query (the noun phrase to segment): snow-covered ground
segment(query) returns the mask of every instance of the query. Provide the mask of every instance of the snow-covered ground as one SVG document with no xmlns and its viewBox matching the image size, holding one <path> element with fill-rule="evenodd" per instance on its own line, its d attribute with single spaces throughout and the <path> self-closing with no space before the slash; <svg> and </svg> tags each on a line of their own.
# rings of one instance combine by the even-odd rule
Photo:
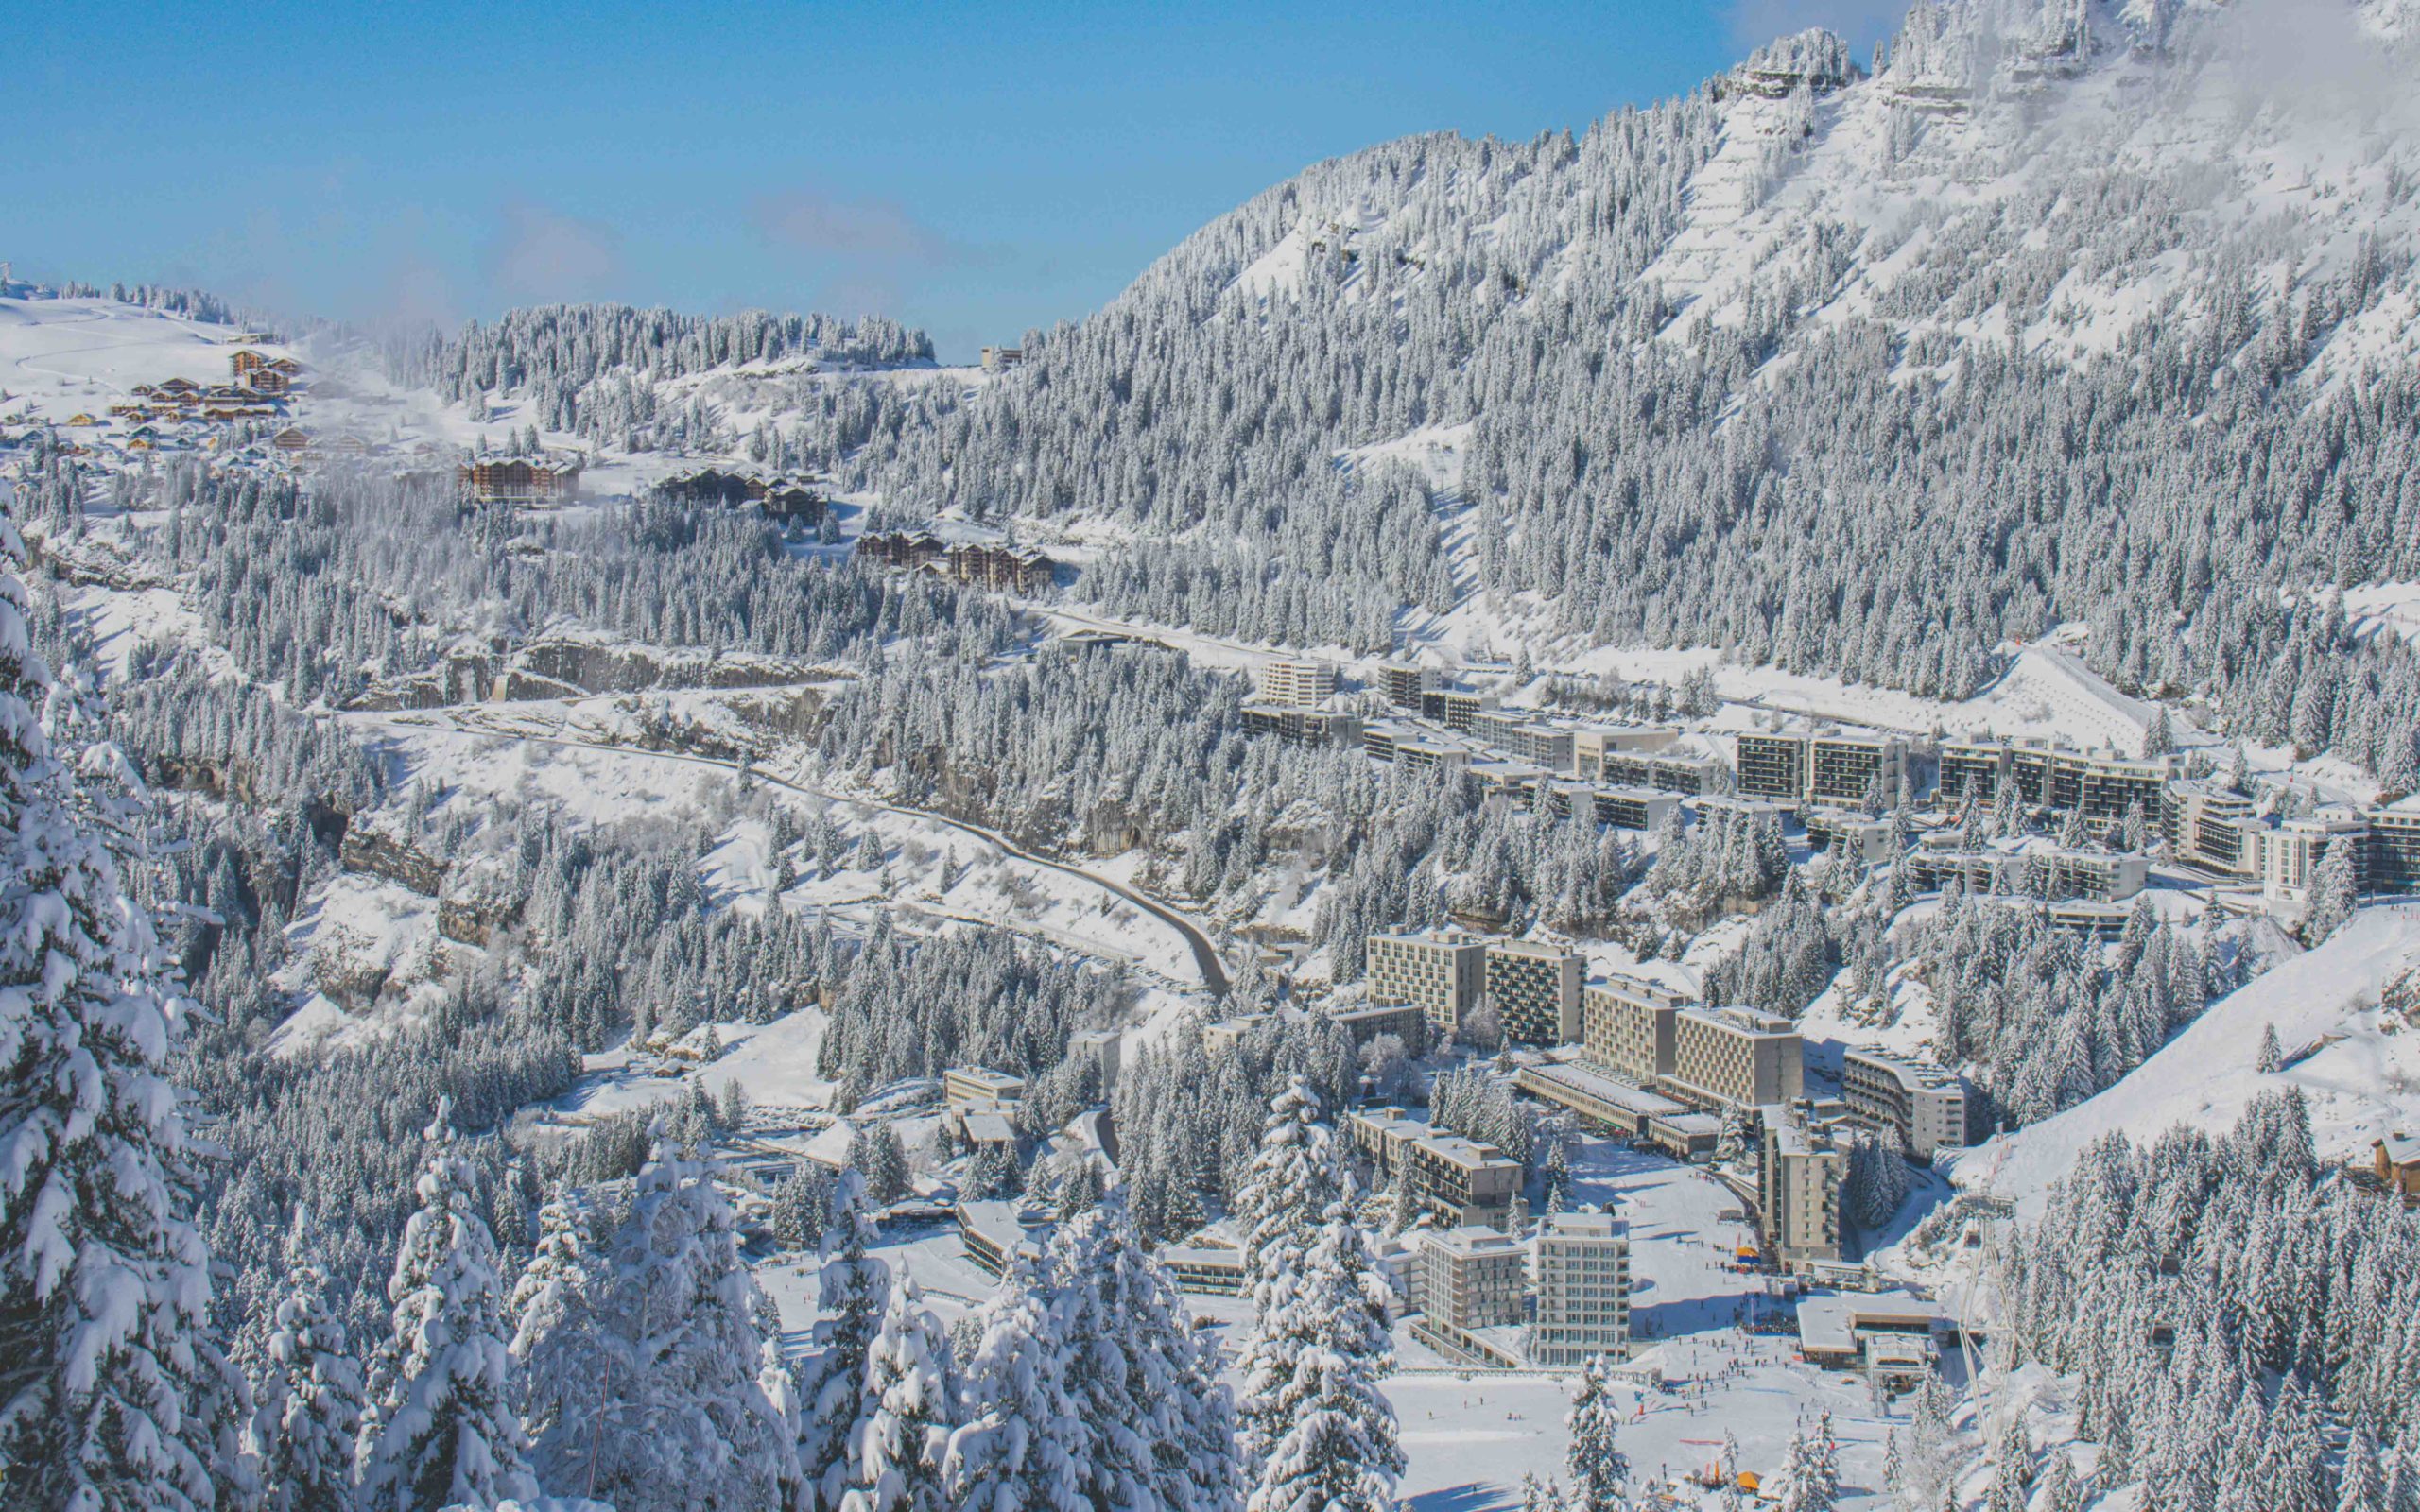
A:
<svg viewBox="0 0 2420 1512">
<path fill-rule="evenodd" d="M 2370 1140 L 2394 1130 L 2420 1127 L 2420 1026 L 2379 1012 L 2379 989 L 2420 965 L 2420 903 L 2364 909 L 2320 948 L 2282 964 L 2219 1002 L 2117 1085 L 2065 1113 L 1984 1145 L 1960 1160 L 1958 1179 L 2015 1199 L 2023 1212 L 2041 1211 L 2048 1185 L 2065 1175 L 2085 1144 L 2115 1131 L 2143 1143 L 2178 1125 L 2217 1130 L 2231 1126 L 2253 1097 L 2265 1091 L 2299 1086 L 2309 1104 L 2316 1147 L 2324 1160 L 2365 1154 Z M 2257 1069 L 2263 1029 L 2273 1026 L 2287 1065 L 2273 1074 Z"/>
</svg>

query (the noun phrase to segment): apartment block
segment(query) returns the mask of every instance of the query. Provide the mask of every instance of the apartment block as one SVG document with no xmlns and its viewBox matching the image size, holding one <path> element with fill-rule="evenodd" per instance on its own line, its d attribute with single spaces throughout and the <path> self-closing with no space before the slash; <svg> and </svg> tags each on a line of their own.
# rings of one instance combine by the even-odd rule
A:
<svg viewBox="0 0 2420 1512">
<path fill-rule="evenodd" d="M 1693 1005 L 1688 999 L 1650 981 L 1616 975 L 1584 986 L 1582 1005 L 1583 1055 L 1594 1063 L 1643 1088 L 1673 1073 L 1676 1064 L 1678 1014 Z"/>
<path fill-rule="evenodd" d="M 1807 809 L 1804 821 L 1809 847 L 1859 865 L 1880 865 L 1896 859 L 1891 821 L 1839 808 L 1818 806 Z"/>
<path fill-rule="evenodd" d="M 1846 1154 L 1828 1132 L 1810 1127 L 1802 1110 L 1785 1104 L 1765 1108 L 1759 1162 L 1759 1218 L 1766 1246 L 1783 1266 L 1795 1270 L 1840 1259 L 1843 1235 L 1842 1193 L 1848 1164 Z"/>
<path fill-rule="evenodd" d="M 2049 875 L 2049 897 L 2056 900 L 2080 899 L 2104 902 L 2119 902 L 2136 896 L 2148 883 L 2148 860 L 2141 853 L 2059 849 L 2047 853 Z"/>
<path fill-rule="evenodd" d="M 1516 940 L 1490 944 L 1485 951 L 1485 995 L 1507 1039 L 1535 1045 L 1570 1043 L 1580 1039 L 1582 962 L 1577 954 L 1564 947 Z"/>
<path fill-rule="evenodd" d="M 1422 698 L 1425 694 L 1440 690 L 1443 684 L 1443 675 L 1440 669 L 1403 662 L 1380 662 L 1375 668 L 1374 681 L 1376 688 L 1392 707 L 1417 714 L 1422 709 Z"/>
<path fill-rule="evenodd" d="M 1611 784 L 1645 788 L 1688 796 L 1703 796 L 1720 792 L 1726 782 L 1726 769 L 1720 758 L 1666 751 L 1657 753 L 1608 753 L 1602 758 L 1600 780 Z"/>
<path fill-rule="evenodd" d="M 1460 779 L 1468 775 L 1473 767 L 1473 754 L 1467 747 L 1440 740 L 1419 739 L 1406 740 L 1398 737 L 1393 744 L 1393 760 L 1408 769 L 1436 772 L 1450 778 Z"/>
<path fill-rule="evenodd" d="M 1945 742 L 1941 748 L 1937 789 L 1940 801 L 1948 806 L 1971 797 L 1986 803 L 1993 800 L 2009 771 L 2009 747 L 2000 741 L 1966 741 Z"/>
<path fill-rule="evenodd" d="M 2343 808 L 2329 808 L 2307 816 L 2245 827 L 2244 832 L 2246 849 L 2244 870 L 2260 878 L 2265 898 L 2296 902 L 2307 899 L 2313 874 L 2332 845 L 2342 842 L 2350 848 L 2357 891 L 2366 891 L 2371 847 L 2368 821 L 2358 812 Z"/>
<path fill-rule="evenodd" d="M 945 1068 L 943 1074 L 943 1088 L 947 1104 L 954 1109 L 980 1104 L 1011 1104 L 1022 1099 L 1027 1089 L 1024 1077 L 981 1067 Z"/>
<path fill-rule="evenodd" d="M 1521 1165 L 1495 1147 L 1457 1136 L 1429 1134 L 1402 1147 L 1401 1155 L 1416 1203 L 1442 1221 L 1454 1226 L 1480 1225 L 1503 1229 L 1512 1227 L 1520 1203 Z"/>
<path fill-rule="evenodd" d="M 1894 1130 L 1910 1155 L 1928 1161 L 1940 1148 L 1962 1146 L 1967 1142 L 1965 1092 L 1955 1075 L 1942 1067 L 1870 1050 L 1855 1049 L 1843 1053 L 1841 1092 L 1853 1117 L 1877 1130 Z"/>
<path fill-rule="evenodd" d="M 1627 1234 L 1616 1219 L 1602 1211 L 1548 1214 L 1533 1245 L 1532 1261 L 1536 1298 L 1527 1351 L 1531 1365 L 1548 1367 L 1578 1367 L 1599 1356 L 1624 1357 L 1628 1352 L 1631 1282 Z"/>
<path fill-rule="evenodd" d="M 1467 733 L 1472 731 L 1480 713 L 1495 707 L 1495 696 L 1459 688 L 1442 687 L 1422 693 L 1420 706 L 1422 717 L 1459 732 Z"/>
<path fill-rule="evenodd" d="M 2420 890 L 2420 808 L 2397 806 L 2370 809 L 2368 813 L 2369 833 L 2367 850 L 2368 888 L 2382 892 L 2403 892 Z"/>
<path fill-rule="evenodd" d="M 1605 782 L 1605 763 L 1609 756 L 1643 755 L 1665 749 L 1675 740 L 1678 731 L 1667 726 L 1582 726 L 1574 730 L 1572 776 L 1582 782 Z"/>
<path fill-rule="evenodd" d="M 1394 1034 L 1409 1047 L 1420 1043 L 1426 1035 L 1426 1015 L 1417 1005 L 1378 1005 L 1328 1011 L 1325 1017 L 1345 1030 L 1357 1049 L 1384 1035 Z"/>
<path fill-rule="evenodd" d="M 1674 1068 L 1657 1089 L 1701 1106 L 1747 1108 L 1793 1100 L 1804 1095 L 1803 1044 L 1794 1027 L 1788 1020 L 1741 1008 L 1687 1008 L 1674 1018 Z"/>
<path fill-rule="evenodd" d="M 1272 661 L 1259 664 L 1256 675 L 1257 686 L 1264 702 L 1310 708 L 1333 696 L 1338 690 L 1338 671 L 1333 663 L 1315 661 Z"/>
<path fill-rule="evenodd" d="M 1893 804 L 1907 789 L 1908 744 L 1896 735 L 1818 734 L 1808 740 L 1806 799 L 1812 801 L 1831 801 L 1859 806 Z"/>
<path fill-rule="evenodd" d="M 1790 802 L 1798 801 L 1806 790 L 1808 777 L 1806 738 L 1795 733 L 1751 731 L 1737 736 L 1737 791 L 1743 796 Z"/>
<path fill-rule="evenodd" d="M 1487 944 L 1480 939 L 1455 932 L 1433 935 L 1403 934 L 1371 936 L 1365 944 L 1365 972 L 1373 1004 L 1407 1004 L 1420 1006 L 1433 1028 L 1448 1036 L 1457 1030 L 1464 1016 L 1478 1005 L 1487 983 Z"/>
<path fill-rule="evenodd" d="M 2182 764 L 2175 756 L 2140 759 L 2083 752 L 2032 738 L 2002 741 L 1962 741 L 1944 744 L 1940 760 L 1939 794 L 1943 800 L 1996 801 L 2003 785 L 2014 784 L 2024 806 L 2081 812 L 2087 821 L 2102 827 L 2120 823 L 2137 807 L 2149 821 L 2160 821 L 2169 785 L 2178 778 Z"/>
<path fill-rule="evenodd" d="M 1349 745 L 1362 737 L 1361 724 L 1357 716 L 1343 712 L 1262 702 L 1245 703 L 1239 712 L 1246 733 L 1270 735 L 1294 745 Z"/>
<path fill-rule="evenodd" d="M 1458 1330 L 1474 1330 L 1519 1325 L 1525 1307 L 1526 1259 L 1520 1243 L 1503 1232 L 1480 1226 L 1461 1226 L 1426 1234 L 1414 1269 L 1416 1303 L 1429 1321 L 1445 1323 Z"/>
<path fill-rule="evenodd" d="M 2175 757 L 2135 759 L 2103 756 L 2083 758 L 2077 775 L 2077 798 L 2074 804 L 2088 823 L 2117 825 L 2137 809 L 2150 821 L 2157 821 L 2167 787 L 2177 776 L 2181 765 Z M 2069 753 L 2060 753 L 2062 765 L 2075 760 Z"/>
<path fill-rule="evenodd" d="M 1344 1115 L 1340 1130 L 1357 1155 L 1369 1161 L 1382 1180 L 1393 1178 L 1407 1169 L 1409 1147 L 1433 1131 L 1428 1124 L 1412 1118 L 1401 1107 L 1353 1109 Z"/>
<path fill-rule="evenodd" d="M 2164 796 L 2161 816 L 2162 827 L 2176 860 L 2226 873 L 2238 873 L 2242 865 L 2242 826 L 2253 819 L 2253 800 L 2218 781 L 2185 781 L 2170 783 Z"/>
</svg>

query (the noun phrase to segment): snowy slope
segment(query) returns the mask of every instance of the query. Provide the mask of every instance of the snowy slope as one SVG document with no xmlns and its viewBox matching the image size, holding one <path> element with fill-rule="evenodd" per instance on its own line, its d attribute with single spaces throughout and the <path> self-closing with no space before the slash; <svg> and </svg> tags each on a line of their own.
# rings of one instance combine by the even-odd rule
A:
<svg viewBox="0 0 2420 1512">
<path fill-rule="evenodd" d="M 2080 1149 L 2113 1132 L 2145 1143 L 2179 1124 L 2214 1130 L 2232 1125 L 2250 1100 L 2261 1091 L 2291 1085 L 2301 1088 L 2310 1106 L 2315 1139 L 2323 1160 L 2360 1154 L 2382 1132 L 2420 1125 L 2420 1026 L 2378 1011 L 2380 988 L 2420 964 L 2420 903 L 2363 911 L 2321 948 L 2283 964 L 2220 1002 L 2118 1084 L 2067 1112 L 1985 1145 L 1960 1161 L 1959 1182 L 2015 1198 L 2027 1212 L 2039 1212 L 2048 1186 L 2066 1174 Z M 2264 1028 L 2273 1025 L 2288 1065 L 2266 1075 L 2256 1069 Z"/>
</svg>

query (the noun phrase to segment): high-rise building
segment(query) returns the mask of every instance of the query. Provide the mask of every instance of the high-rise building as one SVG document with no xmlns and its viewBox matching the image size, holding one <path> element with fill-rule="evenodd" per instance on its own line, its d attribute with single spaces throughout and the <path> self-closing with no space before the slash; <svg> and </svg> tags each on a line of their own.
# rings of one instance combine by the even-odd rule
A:
<svg viewBox="0 0 2420 1512">
<path fill-rule="evenodd" d="M 1737 790 L 1741 796 L 1794 802 L 1805 794 L 1807 779 L 1807 741 L 1803 734 L 1747 730 L 1737 737 Z"/>
<path fill-rule="evenodd" d="M 1765 1241 L 1781 1264 L 1791 1269 L 1840 1259 L 1842 1237 L 1842 1194 L 1848 1162 L 1846 1154 L 1829 1132 L 1810 1127 L 1803 1109 L 1787 1103 L 1761 1108 L 1764 1125 L 1759 1162 L 1759 1215 Z"/>
<path fill-rule="evenodd" d="M 1580 1008 L 1582 965 L 1577 954 L 1564 947 L 1510 939 L 1488 945 L 1485 956 L 1485 993 L 1506 1039 L 1530 1044 L 1559 1044 L 1576 1041 L 1582 1034 Z"/>
<path fill-rule="evenodd" d="M 1631 1286 L 1627 1235 L 1616 1219 L 1603 1212 L 1567 1212 L 1547 1214 L 1534 1242 L 1532 1261 L 1536 1298 L 1527 1353 L 1533 1366 L 1573 1368 L 1600 1356 L 1621 1357 L 1628 1353 Z"/>
<path fill-rule="evenodd" d="M 1437 935 L 1405 934 L 1370 936 L 1365 946 L 1365 970 L 1372 1002 L 1381 1004 L 1412 1004 L 1421 1007 L 1433 1027 L 1448 1037 L 1456 1031 L 1466 1014 L 1478 1005 L 1486 983 L 1486 941 L 1453 931 Z"/>
<path fill-rule="evenodd" d="M 1525 1297 L 1525 1258 L 1519 1242 L 1496 1229 L 1477 1226 L 1461 1226 L 1426 1234 L 1421 1252 L 1415 1300 L 1427 1318 L 1465 1331 L 1516 1325 L 1522 1321 Z"/>
<path fill-rule="evenodd" d="M 1841 1093 L 1853 1116 L 1872 1128 L 1894 1130 L 1909 1154 L 1928 1161 L 1940 1148 L 1962 1146 L 1966 1142 L 1966 1098 L 1958 1078 L 1945 1068 L 1872 1050 L 1853 1049 L 1843 1053 Z"/>
<path fill-rule="evenodd" d="M 1616 975 L 1584 986 L 1582 1010 L 1583 1053 L 1589 1060 L 1640 1087 L 1648 1087 L 1675 1070 L 1677 1015 L 1692 1003 L 1683 995 L 1643 979 Z"/>
<path fill-rule="evenodd" d="M 1443 675 L 1439 669 L 1402 662 L 1380 662 L 1375 669 L 1374 685 L 1392 706 L 1414 713 L 1421 712 L 1423 694 L 1435 691 L 1443 685 Z"/>
<path fill-rule="evenodd" d="M 1334 663 L 1313 661 L 1272 661 L 1261 663 L 1256 674 L 1261 696 L 1266 702 L 1302 707 L 1315 706 L 1337 694 L 1338 672 Z"/>
<path fill-rule="evenodd" d="M 1791 1022 L 1745 1008 L 1683 1009 L 1675 1018 L 1674 1067 L 1659 1089 L 1698 1104 L 1745 1108 L 1791 1101 L 1804 1095 L 1803 1045 Z"/>
<path fill-rule="evenodd" d="M 1495 1146 L 1458 1136 L 1429 1134 L 1402 1147 L 1401 1156 L 1415 1203 L 1443 1221 L 1455 1226 L 1481 1225 L 1498 1228 L 1510 1228 L 1520 1205 L 1521 1165 Z"/>
<path fill-rule="evenodd" d="M 2400 804 L 2372 809 L 2368 812 L 2368 887 L 2380 892 L 2420 891 L 2420 808 Z"/>
</svg>

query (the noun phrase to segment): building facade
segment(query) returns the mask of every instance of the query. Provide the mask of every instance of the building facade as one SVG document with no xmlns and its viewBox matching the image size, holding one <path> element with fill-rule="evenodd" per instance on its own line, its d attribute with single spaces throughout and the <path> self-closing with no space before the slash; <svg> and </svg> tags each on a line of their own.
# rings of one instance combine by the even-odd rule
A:
<svg viewBox="0 0 2420 1512">
<path fill-rule="evenodd" d="M 1762 1109 L 1764 1125 L 1759 1160 L 1759 1220 L 1767 1248 L 1785 1268 L 1795 1269 L 1841 1259 L 1843 1228 L 1842 1194 L 1847 1166 L 1847 1156 L 1828 1133 L 1810 1128 L 1800 1110 L 1784 1103 Z"/>
<path fill-rule="evenodd" d="M 1457 933 L 1431 935 L 1409 934 L 1371 936 L 1365 944 L 1365 969 L 1371 1001 L 1375 1004 L 1409 1004 L 1420 1006 L 1433 1028 L 1449 1037 L 1480 1001 L 1485 988 L 1487 947 L 1485 941 Z"/>
<path fill-rule="evenodd" d="M 1429 1133 L 1403 1146 L 1401 1156 L 1415 1203 L 1448 1225 L 1511 1228 L 1520 1206 L 1521 1165 L 1495 1147 L 1461 1137 Z"/>
<path fill-rule="evenodd" d="M 1488 945 L 1484 959 L 1486 999 L 1507 1039 L 1522 1042 L 1546 1045 L 1574 1042 L 1580 1039 L 1582 964 L 1577 954 L 1563 947 L 1511 939 Z"/>
<path fill-rule="evenodd" d="M 1792 1101 L 1804 1095 L 1803 1044 L 1789 1021 L 1742 1008 L 1683 1009 L 1674 1019 L 1674 1066 L 1657 1089 L 1701 1106 L 1748 1108 Z"/>
<path fill-rule="evenodd" d="M 1598 1357 L 1628 1355 L 1631 1280 L 1626 1232 L 1612 1215 L 1597 1211 L 1547 1214 L 1534 1242 L 1532 1261 L 1536 1298 L 1527 1351 L 1531 1364 L 1547 1367 L 1578 1367 Z"/>
<path fill-rule="evenodd" d="M 1876 1129 L 1895 1131 L 1907 1152 L 1920 1160 L 1929 1160 L 1940 1148 L 1963 1146 L 1967 1140 L 1967 1107 L 1963 1089 L 1955 1075 L 1944 1068 L 1871 1050 L 1852 1049 L 1842 1055 L 1842 1097 L 1855 1118 Z"/>
<path fill-rule="evenodd" d="M 1338 670 L 1333 663 L 1316 661 L 1272 661 L 1261 663 L 1255 675 L 1261 699 L 1270 703 L 1305 707 L 1315 706 L 1335 696 L 1338 690 Z"/>
<path fill-rule="evenodd" d="M 1676 1027 L 1679 1014 L 1692 1004 L 1687 998 L 1653 983 L 1623 975 L 1587 984 L 1582 993 L 1582 1043 L 1585 1058 L 1640 1087 L 1649 1087 L 1673 1073 L 1676 1063 Z"/>
</svg>

